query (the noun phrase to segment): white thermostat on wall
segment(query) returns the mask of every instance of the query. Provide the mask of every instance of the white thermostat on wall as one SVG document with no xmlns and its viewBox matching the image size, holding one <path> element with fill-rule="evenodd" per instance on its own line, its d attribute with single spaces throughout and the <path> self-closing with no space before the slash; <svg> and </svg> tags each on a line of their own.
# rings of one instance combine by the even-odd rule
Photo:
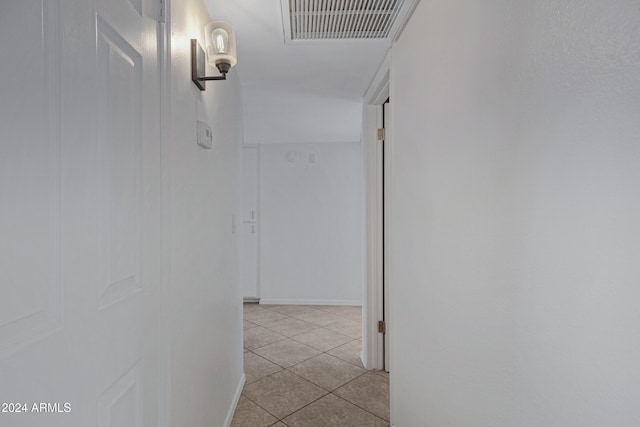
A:
<svg viewBox="0 0 640 427">
<path fill-rule="evenodd" d="M 208 149 L 212 148 L 213 140 L 213 136 L 211 128 L 207 123 L 197 120 L 197 143 L 204 148 Z"/>
</svg>

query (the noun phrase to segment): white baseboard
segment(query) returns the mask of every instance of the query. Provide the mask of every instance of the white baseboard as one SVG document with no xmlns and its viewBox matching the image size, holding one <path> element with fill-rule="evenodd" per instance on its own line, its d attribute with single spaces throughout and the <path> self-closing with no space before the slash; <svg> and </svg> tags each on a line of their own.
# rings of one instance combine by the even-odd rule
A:
<svg viewBox="0 0 640 427">
<path fill-rule="evenodd" d="M 271 305 L 326 305 L 349 306 L 360 306 L 362 305 L 360 301 L 346 300 L 317 300 L 295 299 L 268 299 L 262 298 L 260 300 L 260 304 Z"/>
<path fill-rule="evenodd" d="M 224 427 L 230 427 L 237 405 L 241 396 L 242 391 L 246 380 L 246 375 L 243 373 L 241 377 L 237 388 L 231 405 L 228 412 L 224 425 Z"/>
</svg>

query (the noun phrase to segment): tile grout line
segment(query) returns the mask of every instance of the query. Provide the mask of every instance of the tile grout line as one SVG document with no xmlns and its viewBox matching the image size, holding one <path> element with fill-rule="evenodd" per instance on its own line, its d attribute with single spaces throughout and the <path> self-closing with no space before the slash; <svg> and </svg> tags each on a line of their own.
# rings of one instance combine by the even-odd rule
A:
<svg viewBox="0 0 640 427">
<path fill-rule="evenodd" d="M 288 368 L 284 368 L 282 369 L 298 377 L 304 381 L 309 383 L 314 386 L 321 389 L 324 393 L 323 395 L 312 401 L 300 408 L 282 418 L 278 417 L 277 415 L 273 414 L 266 409 L 261 406 L 256 402 L 251 399 L 247 396 L 243 394 L 242 395 L 246 398 L 254 403 L 258 406 L 263 409 L 271 415 L 278 419 L 278 421 L 283 421 L 287 417 L 295 413 L 313 403 L 332 393 L 323 388 L 316 384 L 302 377 L 294 372 L 288 370 Z M 269 377 L 283 371 L 279 371 L 264 377 L 265 378 Z"/>
<path fill-rule="evenodd" d="M 321 355 L 326 355 L 337 359 L 357 368 L 364 369 L 364 367 L 356 365 L 347 360 L 327 352 L 362 339 L 362 334 L 359 339 L 339 333 L 326 327 L 336 322 L 332 322 L 323 326 L 311 323 L 297 317 L 280 312 L 272 308 L 263 307 L 262 310 L 273 310 L 277 313 L 286 317 L 279 320 L 262 325 L 256 324 L 250 320 L 249 322 L 275 333 L 279 334 L 285 337 L 264 346 L 245 350 L 281 368 L 279 371 L 270 374 L 256 380 L 249 384 L 256 382 L 282 372 L 286 371 L 294 375 L 304 381 L 322 390 L 324 394 L 291 413 L 281 418 L 273 414 L 245 395 L 243 390 L 242 395 L 257 406 L 278 420 L 270 426 L 272 426 L 280 422 L 287 426 L 289 425 L 283 420 L 324 398 L 329 395 L 333 395 L 343 401 L 356 407 L 370 415 L 386 423 L 390 422 L 353 402 L 334 393 L 339 389 L 369 373 L 374 375 L 378 375 L 375 370 L 365 370 L 360 374 L 340 385 L 332 390 L 329 390 L 299 375 L 290 369 L 297 366 Z M 285 367 L 253 351 L 285 340 L 290 339 L 298 343 L 307 346 L 321 353 L 308 358 L 288 367 Z M 294 337 L 317 330 L 322 329 L 345 337 L 351 340 L 344 343 L 323 351 L 314 347 L 296 340 Z M 267 326 L 268 324 L 283 321 L 289 319 L 297 320 L 314 326 L 314 329 L 290 336 L 286 336 L 277 331 L 272 329 Z M 353 322 L 358 322 L 347 317 L 327 311 L 311 307 L 307 307 L 339 318 Z M 261 309 L 249 310 L 249 312 L 257 311 Z M 244 315 L 248 313 L 243 313 L 243 321 Z"/>
<path fill-rule="evenodd" d="M 352 340 L 329 349 L 325 351 L 316 348 L 309 345 L 296 340 L 291 337 L 276 341 L 254 349 L 244 349 L 255 354 L 270 362 L 282 367 L 283 369 L 287 369 L 323 354 L 336 358 L 350 364 L 350 365 L 365 369 L 363 366 L 359 366 L 352 363 L 337 356 L 333 355 L 327 352 L 334 350 L 339 347 L 349 344 L 355 341 L 359 341 L 359 339 L 352 339 Z M 283 341 L 287 339 L 293 339 L 296 343 L 304 345 L 313 349 L 321 352 L 319 354 L 312 356 L 295 364 L 288 367 L 285 367 L 270 359 L 255 352 L 254 350 L 257 350 Z"/>
<path fill-rule="evenodd" d="M 317 326 L 316 328 L 305 332 L 291 336 L 285 336 L 285 338 L 278 340 L 260 347 L 257 347 L 253 349 L 246 349 L 253 352 L 259 349 L 285 340 L 290 339 L 311 348 L 324 354 L 330 351 L 342 346 L 353 342 L 361 340 L 361 338 L 355 338 L 333 331 L 321 326 Z M 349 339 L 351 340 L 328 349 L 324 351 L 314 347 L 302 342 L 295 339 L 295 337 L 301 335 L 318 330 L 319 329 L 323 329 L 330 332 L 337 334 Z M 266 329 L 284 336 L 284 335 L 274 330 L 270 329 L 266 326 L 257 325 L 265 329 Z M 342 358 L 336 356 L 330 355 L 337 358 L 343 360 Z M 271 360 L 269 360 L 273 363 L 277 363 Z M 346 359 L 345 362 L 350 363 Z"/>
<path fill-rule="evenodd" d="M 337 389 L 341 388 L 351 382 L 354 381 L 362 376 L 366 375 L 370 371 L 364 370 L 366 371 L 359 375 L 355 378 L 343 384 L 332 391 L 328 391 L 320 397 L 312 401 L 293 412 L 287 415 L 283 418 L 278 420 L 284 423 L 284 419 L 298 412 L 329 395 L 332 395 L 352 405 L 385 422 L 389 423 L 391 421 L 386 420 L 379 416 L 360 406 L 355 403 L 348 400 L 334 393 Z M 294 372 L 291 372 L 299 377 L 305 381 L 310 383 L 326 391 L 324 388 L 298 375 Z"/>
<path fill-rule="evenodd" d="M 245 385 L 254 383 L 263 379 L 271 376 L 277 373 L 287 369 L 287 368 L 284 367 L 260 355 L 249 350 L 248 352 L 249 352 L 262 359 L 277 366 L 282 369 L 277 371 L 260 378 L 249 383 L 245 383 Z"/>
<path fill-rule="evenodd" d="M 262 409 L 277 420 L 275 424 L 277 424 L 278 421 L 282 421 L 281 420 L 277 415 L 273 414 L 256 402 L 250 398 L 246 395 L 242 393 L 241 392 L 241 396 L 243 396 L 248 400 L 255 404 L 257 406 Z"/>
<path fill-rule="evenodd" d="M 323 310 L 321 309 L 311 308 L 318 311 L 324 313 L 339 317 L 343 319 L 355 322 L 361 321 L 363 319 L 356 320 L 351 319 L 353 318 L 346 317 L 340 314 L 336 314 L 329 311 Z M 289 315 L 278 311 L 277 308 L 269 308 L 266 307 L 263 309 L 268 310 L 272 310 L 280 314 L 296 318 L 295 315 Z M 297 320 L 301 320 L 303 319 L 299 319 Z M 291 305 L 294 306 L 296 305 Z"/>
<path fill-rule="evenodd" d="M 306 404 L 300 408 L 293 412 L 287 415 L 283 418 L 278 421 L 281 421 L 284 423 L 284 421 L 283 420 L 288 417 L 302 410 L 312 404 L 331 394 L 331 392 L 326 392 L 325 394 L 314 400 Z M 323 391 L 326 391 L 324 388 Z"/>
<path fill-rule="evenodd" d="M 342 397 L 331 392 L 330 394 L 331 394 L 342 400 L 355 406 L 375 417 L 385 422 L 390 423 L 390 420 L 386 420 L 381 417 L 362 407 Z"/>
<path fill-rule="evenodd" d="M 265 345 L 261 347 L 257 347 L 253 349 L 247 349 L 247 350 L 264 359 L 284 369 L 288 369 L 298 365 L 323 354 L 336 358 L 357 367 L 364 369 L 364 367 L 356 365 L 337 356 L 327 353 L 330 351 L 353 342 L 361 340 L 361 338 L 354 338 L 326 329 L 326 327 L 316 325 L 316 328 L 309 331 L 282 339 Z M 291 339 L 297 342 L 322 353 L 311 357 L 288 367 L 283 366 L 274 361 L 259 354 L 254 351 L 285 340 L 286 339 Z M 311 332 L 318 329 L 324 329 L 330 332 L 333 332 L 351 339 L 352 340 L 324 351 L 308 345 L 294 339 L 294 337 L 309 332 Z M 257 325 L 274 332 L 278 333 L 280 332 L 270 329 L 266 326 Z M 302 321 L 291 316 L 285 315 L 286 317 Z M 263 378 L 273 375 L 273 373 L 264 377 Z M 263 308 L 266 310 L 269 308 Z"/>
</svg>

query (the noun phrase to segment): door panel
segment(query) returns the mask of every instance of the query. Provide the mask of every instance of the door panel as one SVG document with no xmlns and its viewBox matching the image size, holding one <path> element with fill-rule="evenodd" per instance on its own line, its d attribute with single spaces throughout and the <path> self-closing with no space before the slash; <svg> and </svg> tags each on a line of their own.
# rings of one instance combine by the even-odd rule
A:
<svg viewBox="0 0 640 427">
<path fill-rule="evenodd" d="M 96 331 L 101 338 L 96 359 L 102 368 L 98 383 L 97 409 L 100 426 L 157 426 L 158 388 L 153 384 L 158 378 L 159 331 L 157 325 L 160 290 L 160 184 L 159 91 L 155 3 L 150 1 L 96 0 L 94 55 L 96 85 L 93 103 L 96 107 L 95 128 L 97 147 L 95 187 L 97 212 L 98 266 L 96 304 L 94 313 Z"/>
<path fill-rule="evenodd" d="M 0 245 L 0 281 L 3 296 L 0 300 L 0 357 L 20 350 L 24 345 L 43 340 L 61 327 L 61 294 L 59 248 L 60 219 L 59 214 L 60 174 L 58 159 L 60 150 L 57 129 L 56 93 L 57 89 L 57 59 L 50 51 L 55 48 L 57 25 L 55 10 L 47 1 L 7 2 L 0 7 L 0 40 L 12 40 L 19 34 L 23 39 L 22 43 L 2 43 L 0 54 L 5 60 L 0 68 L 0 97 L 3 101 L 0 117 L 2 140 L 0 144 Z M 22 84 L 27 84 L 32 88 L 26 94 Z M 30 46 L 29 55 L 24 54 L 24 45 Z"/>
<path fill-rule="evenodd" d="M 141 79 L 142 59 L 141 54 L 103 20 L 99 15 L 97 21 L 97 48 L 99 92 L 97 102 L 98 108 L 99 162 L 98 192 L 102 195 L 100 224 L 102 244 L 102 267 L 99 303 L 101 309 L 141 290 L 139 253 L 140 241 L 140 186 L 142 169 L 140 163 L 141 129 Z"/>
<path fill-rule="evenodd" d="M 137 364 L 120 378 L 100 396 L 98 405 L 99 415 L 99 427 L 135 427 L 142 426 L 143 415 L 142 406 L 142 373 L 140 364 Z"/>
<path fill-rule="evenodd" d="M 0 37 L 16 43 L 2 43 L 0 54 L 13 60 L 3 62 L 0 84 L 2 128 L 5 133 L 0 149 L 0 268 L 0 401 L 28 403 L 28 413 L 0 414 L 0 425 L 23 426 L 158 426 L 158 388 L 160 265 L 160 196 L 159 91 L 155 4 L 146 0 L 67 0 L 24 0 L 0 5 Z M 49 403 L 63 413 L 33 413 L 32 403 Z"/>
</svg>

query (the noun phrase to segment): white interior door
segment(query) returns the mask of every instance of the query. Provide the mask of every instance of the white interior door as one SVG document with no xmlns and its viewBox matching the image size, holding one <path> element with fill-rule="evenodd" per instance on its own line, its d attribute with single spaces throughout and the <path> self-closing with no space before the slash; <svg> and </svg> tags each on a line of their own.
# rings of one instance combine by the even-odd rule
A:
<svg viewBox="0 0 640 427">
<path fill-rule="evenodd" d="M 259 156 L 258 149 L 254 147 L 245 147 L 243 150 L 243 165 L 242 198 L 243 202 L 242 219 L 242 242 L 241 271 L 243 291 L 243 297 L 246 299 L 255 299 L 260 298 L 258 270 L 259 272 L 258 225 L 258 178 Z"/>
<path fill-rule="evenodd" d="M 100 426 L 129 427 L 158 426 L 158 318 L 160 271 L 160 189 L 159 96 L 156 25 L 157 5 L 146 0 L 20 0 L 0 4 L 0 36 L 3 61 L 0 78 L 0 100 L 3 135 L 0 150 L 0 401 L 21 404 L 26 413 L 0 413 L 0 426 Z"/>
</svg>

